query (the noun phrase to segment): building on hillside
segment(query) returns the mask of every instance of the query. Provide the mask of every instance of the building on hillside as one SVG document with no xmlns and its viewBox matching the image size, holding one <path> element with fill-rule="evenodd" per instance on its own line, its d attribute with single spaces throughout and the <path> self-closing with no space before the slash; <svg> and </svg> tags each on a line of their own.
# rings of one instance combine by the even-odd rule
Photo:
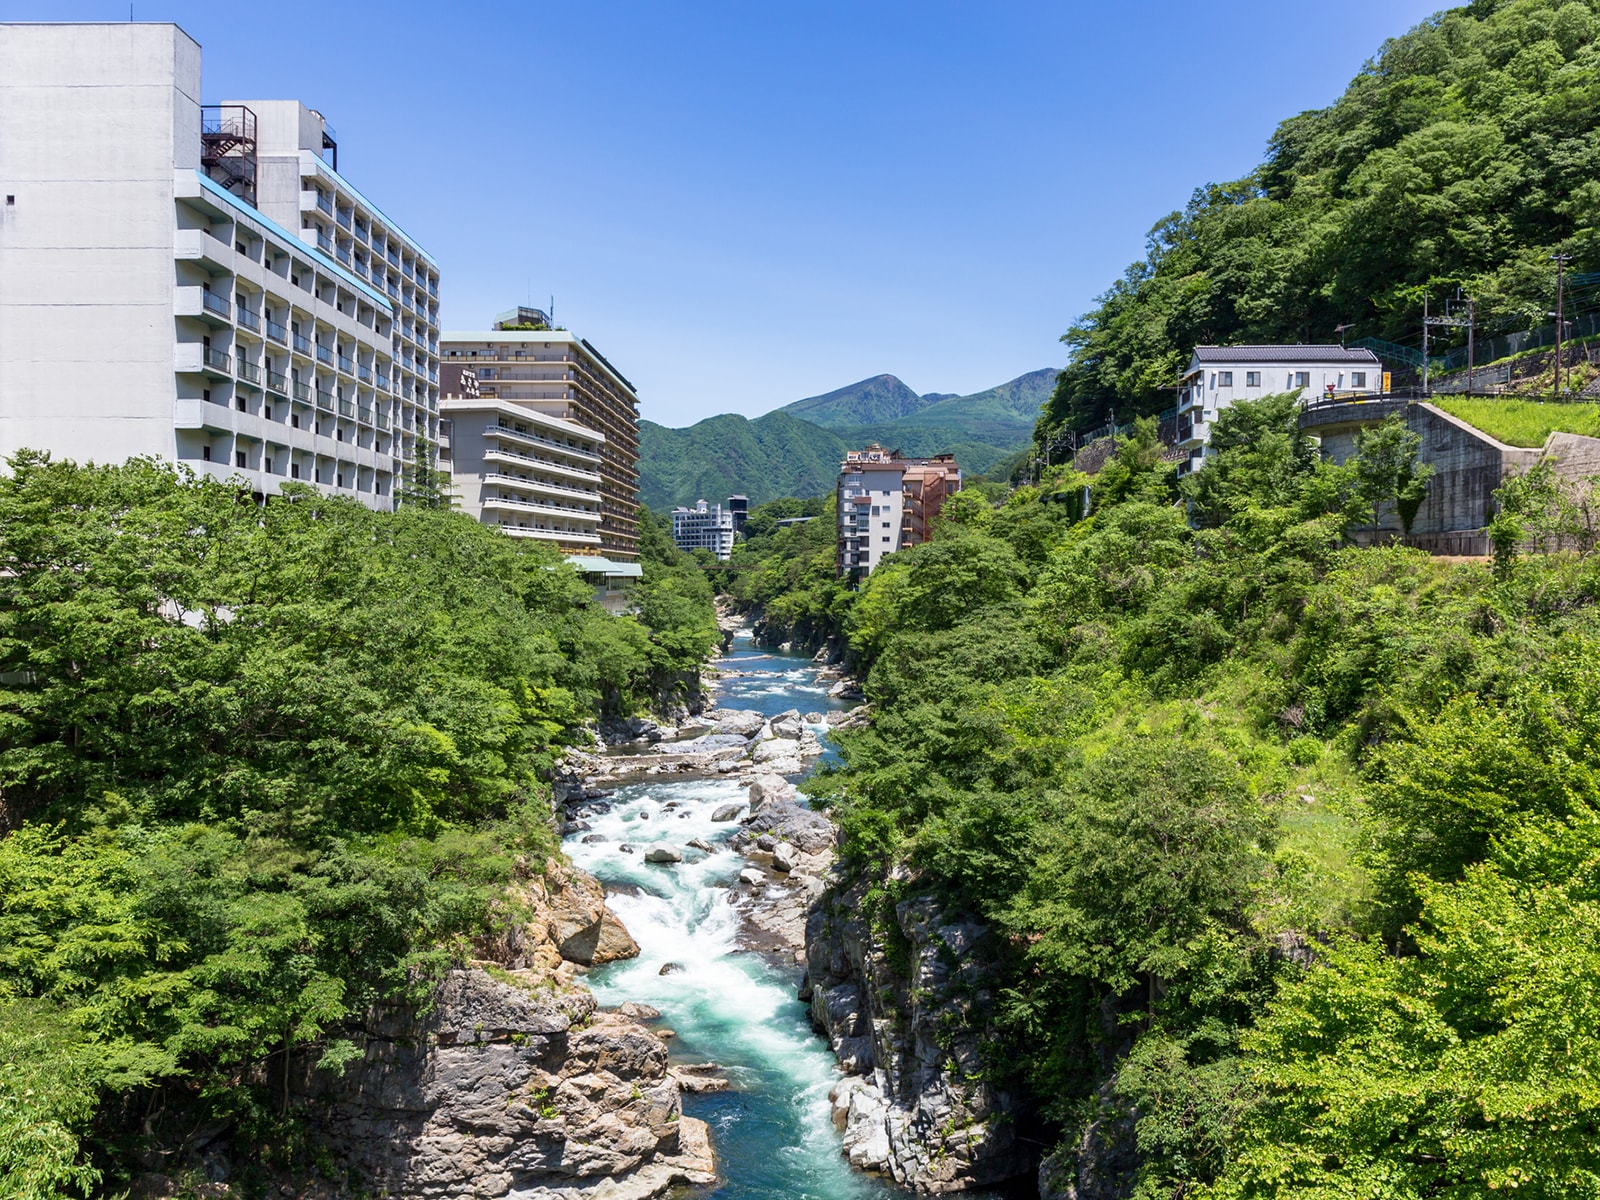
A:
<svg viewBox="0 0 1600 1200">
<path fill-rule="evenodd" d="M 744 495 L 733 495 L 728 497 L 727 505 L 733 519 L 735 538 L 743 537 L 749 511 L 749 504 L 748 497 Z"/>
<path fill-rule="evenodd" d="M 945 500 L 961 488 L 961 471 L 950 454 L 928 459 L 907 459 L 874 443 L 860 451 L 848 451 L 837 482 L 837 569 L 839 576 L 859 582 L 889 553 L 926 541 Z"/>
<path fill-rule="evenodd" d="M 731 556 L 735 535 L 734 514 L 719 504 L 709 506 L 704 499 L 699 499 L 694 507 L 675 507 L 672 513 L 673 539 L 679 549 L 687 551 L 702 549 L 711 551 L 718 561 L 727 561 Z"/>
<path fill-rule="evenodd" d="M 1185 453 L 1179 464 L 1180 475 L 1200 468 L 1209 445 L 1211 425 L 1218 413 L 1236 401 L 1294 392 L 1304 401 L 1333 396 L 1377 394 L 1382 391 L 1382 366 L 1373 351 L 1332 345 L 1297 345 L 1197 346 L 1179 384 L 1176 448 Z"/>
<path fill-rule="evenodd" d="M 29 447 L 78 461 L 116 462 L 139 455 L 179 462 L 202 473 L 240 481 L 261 499 L 295 480 L 386 510 L 419 439 L 435 436 L 438 268 L 426 252 L 337 172 L 337 140 L 321 114 L 293 100 L 201 104 L 201 47 L 173 23 L 0 24 L 0 181 L 0 455 Z"/>
<path fill-rule="evenodd" d="M 546 314 L 537 309 L 517 308 L 500 315 L 488 331 L 447 331 L 442 338 L 443 377 L 461 391 L 449 394 L 440 407 L 449 420 L 449 469 L 461 505 L 489 524 L 518 526 L 575 553 L 595 554 L 613 562 L 632 563 L 637 559 L 638 486 L 638 401 L 634 386 L 587 341 L 567 331 L 550 328 Z M 491 440 L 497 456 L 483 459 L 478 443 Z M 552 473 L 544 463 L 551 454 L 563 464 L 562 472 Z M 589 438 L 580 458 L 574 457 L 572 443 Z M 466 369 L 477 395 L 466 394 Z"/>
</svg>

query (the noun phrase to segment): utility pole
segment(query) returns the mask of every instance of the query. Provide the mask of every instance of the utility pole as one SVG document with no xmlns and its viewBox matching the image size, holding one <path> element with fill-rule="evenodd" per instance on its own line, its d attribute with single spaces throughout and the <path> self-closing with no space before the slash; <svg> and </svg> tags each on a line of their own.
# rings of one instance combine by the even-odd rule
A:
<svg viewBox="0 0 1600 1200">
<path fill-rule="evenodd" d="M 1473 389 L 1475 376 L 1475 299 L 1469 296 L 1466 300 L 1467 309 L 1468 335 L 1468 394 L 1470 395 Z"/>
<path fill-rule="evenodd" d="M 1429 330 L 1430 326 L 1428 297 L 1424 296 L 1423 328 L 1423 339 L 1422 352 L 1424 360 L 1423 367 L 1423 386 L 1424 398 L 1431 394 L 1429 384 Z"/>
<path fill-rule="evenodd" d="M 1464 318 L 1451 310 L 1451 301 L 1447 300 L 1445 314 L 1441 316 L 1427 316 L 1427 302 L 1425 298 L 1424 331 L 1424 343 L 1425 373 L 1428 344 L 1428 332 L 1431 327 L 1466 327 L 1469 331 L 1469 371 L 1466 391 L 1470 394 L 1472 383 L 1472 361 L 1471 334 L 1473 318 L 1471 314 L 1471 299 L 1466 299 L 1469 315 Z M 1459 287 L 1454 303 L 1459 304 L 1463 302 Z"/>
<path fill-rule="evenodd" d="M 1556 323 L 1555 388 L 1558 400 L 1562 390 L 1562 360 L 1564 325 L 1563 313 L 1564 305 L 1564 265 L 1571 260 L 1571 255 L 1559 252 L 1551 256 L 1558 266 L 1558 292 L 1557 309 L 1555 313 Z"/>
</svg>

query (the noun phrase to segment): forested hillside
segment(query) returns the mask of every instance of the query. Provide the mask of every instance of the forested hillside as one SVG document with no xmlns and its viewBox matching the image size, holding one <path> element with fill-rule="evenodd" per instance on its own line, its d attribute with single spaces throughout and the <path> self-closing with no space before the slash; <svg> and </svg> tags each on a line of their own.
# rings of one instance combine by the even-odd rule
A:
<svg viewBox="0 0 1600 1200">
<path fill-rule="evenodd" d="M 1519 557 L 1522 517 L 1501 527 L 1498 563 L 1453 565 L 1404 548 L 1353 548 L 1345 537 L 1392 497 L 1414 448 L 1397 423 L 1370 433 L 1352 464 L 1324 463 L 1296 429 L 1294 401 L 1282 397 L 1228 409 L 1216 422 L 1217 457 L 1179 490 L 1147 420 L 1094 481 L 1056 471 L 1041 488 L 967 490 L 953 500 L 933 542 L 891 556 L 855 595 L 830 579 L 821 535 L 802 525 L 750 549 L 762 570 L 728 576 L 736 595 L 787 616 L 797 637 L 842 630 L 874 710 L 870 727 L 838 734 L 844 763 L 808 786 L 843 826 L 847 881 L 865 879 L 884 961 L 897 961 L 895 906 L 928 895 L 948 920 L 977 920 L 995 931 L 991 976 L 963 1019 L 982 1023 L 985 1061 L 951 1068 L 967 1086 L 1023 1090 L 1055 1154 L 1045 1175 L 1049 1196 L 1467 1198 L 1505 1187 L 1552 1200 L 1600 1191 L 1600 724 L 1600 557 Z M 1553 514 L 1510 497 L 1507 512 Z"/>
<path fill-rule="evenodd" d="M 0 1012 L 0 1196 L 20 1200 L 124 1192 L 132 1172 L 194 1168 L 194 1149 L 225 1128 L 255 1175 L 234 1181 L 253 1196 L 274 1167 L 308 1178 L 316 1166 L 284 1093 L 289 1055 L 308 1053 L 335 1068 L 354 1056 L 375 1005 L 424 1000 L 441 970 L 472 955 L 472 940 L 506 917 L 510 885 L 536 871 L 556 846 L 546 772 L 565 743 L 600 712 L 634 713 L 693 680 L 716 635 L 708 585 L 646 521 L 637 617 L 610 617 L 553 547 L 511 539 L 462 514 L 411 505 L 392 516 L 290 484 L 283 500 L 260 508 L 232 487 L 148 462 L 87 469 L 23 454 L 0 477 Z"/>
<path fill-rule="evenodd" d="M 1054 385 L 1056 370 L 1042 369 L 970 396 L 940 394 L 919 396 L 893 375 L 878 376 L 822 396 L 805 399 L 752 420 L 731 413 L 712 417 L 680 430 L 641 422 L 641 499 L 660 510 L 704 498 L 715 501 L 732 494 L 745 494 L 756 504 L 785 496 L 820 496 L 833 489 L 843 452 L 875 442 L 919 457 L 952 452 L 968 475 L 983 474 L 1027 445 L 1042 407 Z"/>
<path fill-rule="evenodd" d="M 1200 186 L 1184 209 L 1161 219 L 1149 234 L 1148 251 L 1064 337 L 1072 355 L 1040 427 L 1092 428 L 1117 412 L 1154 412 L 1171 403 L 1171 387 L 1196 343 L 1334 341 L 1336 325 L 1350 323 L 1349 338 L 1371 336 L 1418 346 L 1424 295 L 1439 303 L 1459 286 L 1476 299 L 1480 333 L 1543 324 L 1555 301 L 1555 250 L 1572 254 L 1571 271 L 1600 269 L 1600 8 L 1594 0 L 1474 0 L 1389 41 L 1333 105 L 1284 120 L 1269 144 L 1265 161 L 1245 179 Z"/>
</svg>

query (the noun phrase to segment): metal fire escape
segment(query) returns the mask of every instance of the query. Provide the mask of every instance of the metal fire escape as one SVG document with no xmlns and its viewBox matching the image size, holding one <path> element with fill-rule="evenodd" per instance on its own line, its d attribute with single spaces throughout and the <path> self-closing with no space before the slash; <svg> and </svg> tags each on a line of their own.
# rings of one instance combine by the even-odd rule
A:
<svg viewBox="0 0 1600 1200">
<path fill-rule="evenodd" d="M 212 180 L 252 205 L 256 203 L 257 156 L 256 117 L 252 110 L 242 105 L 205 105 L 201 110 L 202 167 Z"/>
</svg>

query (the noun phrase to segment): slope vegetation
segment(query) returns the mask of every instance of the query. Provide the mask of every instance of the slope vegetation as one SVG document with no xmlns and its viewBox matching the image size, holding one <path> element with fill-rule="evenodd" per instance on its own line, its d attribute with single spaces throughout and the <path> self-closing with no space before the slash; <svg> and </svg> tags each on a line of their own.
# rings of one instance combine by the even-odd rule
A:
<svg viewBox="0 0 1600 1200">
<path fill-rule="evenodd" d="M 1052 391 L 1057 370 L 1047 367 L 970 396 L 934 392 L 919 396 L 893 375 L 880 375 L 824 395 L 804 399 L 752 420 L 733 414 L 718 415 L 681 430 L 641 422 L 641 492 L 644 503 L 657 508 L 743 493 L 757 504 L 782 496 L 818 496 L 833 488 L 842 451 L 875 441 L 913 455 L 953 454 L 968 474 L 983 474 L 1028 444 L 1041 407 Z"/>
<path fill-rule="evenodd" d="M 1159 220 L 1149 235 L 1149 249 L 1064 336 L 1072 355 L 1043 424 L 1087 429 L 1103 422 L 1111 410 L 1153 412 L 1171 403 L 1171 384 L 1196 343 L 1329 341 L 1340 323 L 1355 323 L 1349 334 L 1417 345 L 1424 297 L 1437 304 L 1460 287 L 1476 298 L 1480 334 L 1543 324 L 1555 298 L 1554 250 L 1571 253 L 1570 271 L 1592 271 L 1600 266 L 1600 25 L 1595 0 L 1478 0 L 1438 15 L 1384 46 L 1332 106 L 1293 117 L 1278 126 L 1263 164 L 1245 178 L 1198 188 L 1186 207 Z"/>
</svg>

